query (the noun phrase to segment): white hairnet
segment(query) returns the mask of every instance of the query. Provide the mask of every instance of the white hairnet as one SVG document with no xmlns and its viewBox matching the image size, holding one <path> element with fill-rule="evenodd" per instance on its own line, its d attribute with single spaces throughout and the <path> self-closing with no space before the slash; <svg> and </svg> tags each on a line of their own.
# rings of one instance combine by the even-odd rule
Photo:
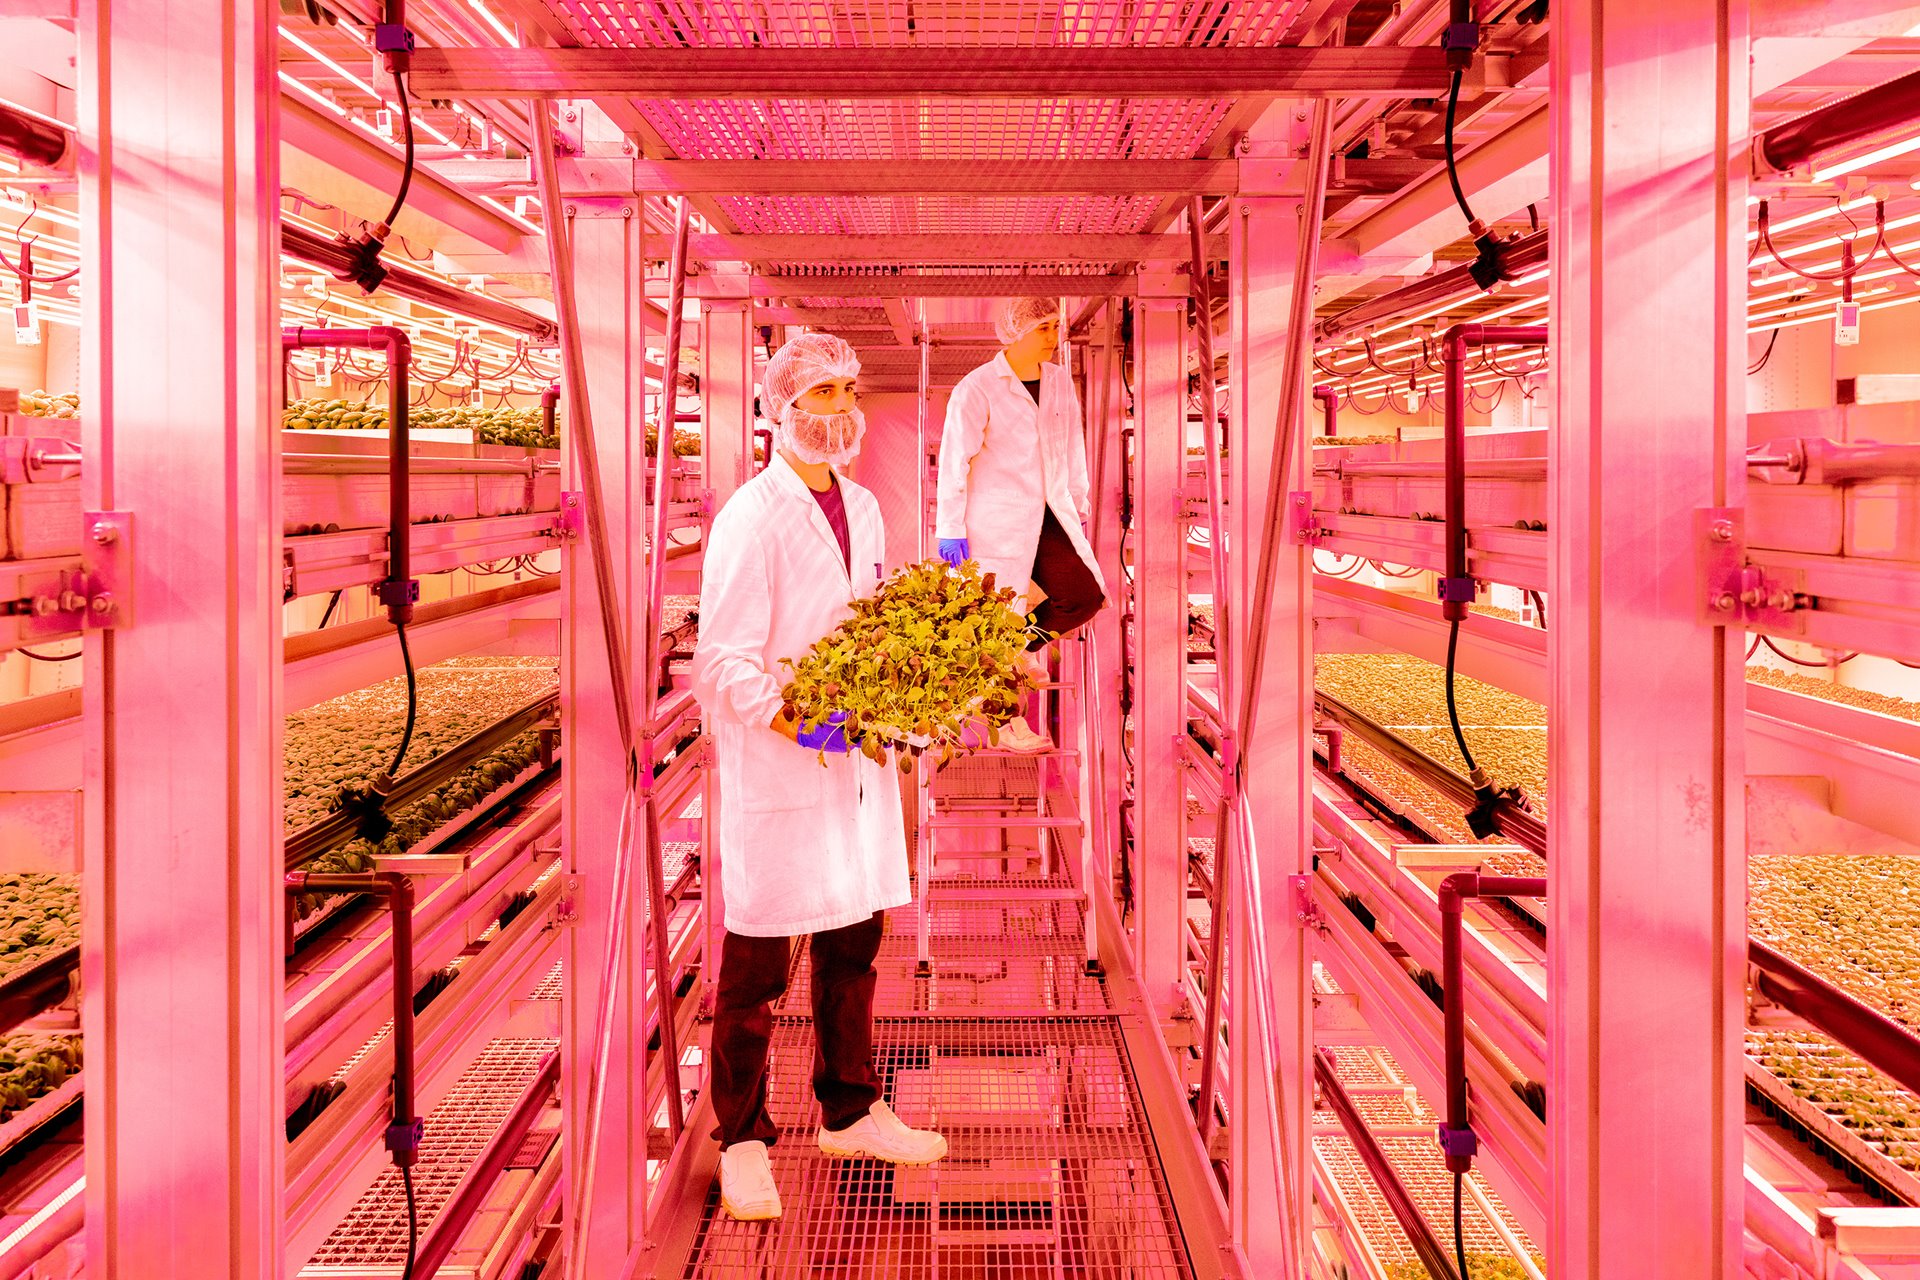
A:
<svg viewBox="0 0 1920 1280">
<path fill-rule="evenodd" d="M 1018 297 L 1003 301 L 995 319 L 996 336 L 1003 345 L 1011 345 L 1047 320 L 1058 318 L 1060 308 L 1059 299 L 1042 297 Z"/>
<path fill-rule="evenodd" d="M 860 367 L 858 357 L 850 345 L 837 336 L 821 333 L 807 333 L 790 340 L 773 355 L 762 376 L 762 409 L 768 419 L 778 423 L 787 408 L 802 394 L 821 383 L 832 379 L 857 377 Z"/>
</svg>

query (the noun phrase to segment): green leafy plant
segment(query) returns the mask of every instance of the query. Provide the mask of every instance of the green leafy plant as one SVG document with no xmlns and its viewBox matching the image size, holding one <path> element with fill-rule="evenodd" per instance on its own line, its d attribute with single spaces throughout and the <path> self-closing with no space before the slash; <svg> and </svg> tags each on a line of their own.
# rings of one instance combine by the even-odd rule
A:
<svg viewBox="0 0 1920 1280">
<path fill-rule="evenodd" d="M 984 719 L 989 743 L 997 746 L 999 728 L 1019 713 L 1024 692 L 1033 687 L 1023 656 L 1034 631 L 1012 604 L 1016 594 L 970 563 L 957 571 L 937 559 L 901 569 L 872 596 L 853 602 L 853 613 L 798 661 L 783 660 L 793 677 L 783 690 L 784 714 L 802 724 L 821 723 L 835 710 L 847 711 L 846 732 L 869 758 L 879 762 L 891 752 L 905 773 L 923 752 L 934 751 L 943 765 L 959 751 L 969 720 Z"/>
</svg>

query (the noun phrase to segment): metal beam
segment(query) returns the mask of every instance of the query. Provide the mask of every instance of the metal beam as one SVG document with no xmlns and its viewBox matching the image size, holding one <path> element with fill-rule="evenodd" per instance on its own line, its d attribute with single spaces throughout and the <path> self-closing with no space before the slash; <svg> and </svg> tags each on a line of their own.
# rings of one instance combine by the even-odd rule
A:
<svg viewBox="0 0 1920 1280">
<path fill-rule="evenodd" d="M 193 1275 L 211 1280 L 281 1276 L 285 1169 L 281 797 L 280 370 L 276 298 L 279 147 L 272 94 L 276 14 L 255 0 L 87 0 L 77 25 L 83 348 L 81 508 L 101 514 L 85 554 L 115 627 L 93 630 L 84 643 L 84 933 L 82 1023 L 86 1039 L 85 1256 L 94 1275 Z M 181 1106 L 180 1082 L 190 1080 L 213 1102 Z"/>
<path fill-rule="evenodd" d="M 1090 297 L 1100 295 L 1135 296 L 1139 286 L 1132 275 L 1066 274 L 971 275 L 930 273 L 864 276 L 754 276 L 744 281 L 706 276 L 688 280 L 688 296 L 703 297 L 749 296 L 756 298 L 801 299 L 813 298 L 870 299 L 929 297 Z"/>
<path fill-rule="evenodd" d="M 1233 194 L 1240 185 L 1240 166 L 1237 160 L 1089 160 L 1011 161 L 971 159 L 935 160 L 892 159 L 881 165 L 868 160 L 657 160 L 632 158 L 620 162 L 631 169 L 633 188 L 694 195 L 741 196 L 1104 195 L 1154 193 Z M 450 167 L 456 185 L 481 190 L 530 190 L 533 182 L 525 160 L 477 160 Z"/>
<path fill-rule="evenodd" d="M 1713 545 L 1701 513 L 1745 504 L 1745 203 L 1750 64 L 1746 0 L 1575 0 L 1554 9 L 1550 91 L 1553 101 L 1552 404 L 1548 594 L 1552 603 L 1548 958 L 1551 1074 L 1546 1094 L 1553 1171 L 1548 1271 L 1558 1280 L 1680 1280 L 1740 1274 L 1742 1267 L 1742 1053 L 1747 849 L 1744 806 L 1742 635 L 1709 616 L 1703 572 Z"/>
<path fill-rule="evenodd" d="M 278 98 L 283 143 L 384 192 L 398 185 L 404 166 L 402 154 L 350 125 L 343 119 L 320 112 L 289 92 Z M 432 168 L 422 164 L 415 168 L 397 233 L 404 235 L 420 235 L 435 221 L 496 252 L 510 253 L 530 231 L 500 211 L 485 205 L 473 194 L 440 177 Z M 370 218 L 382 210 L 365 210 Z"/>
<path fill-rule="evenodd" d="M 752 318 L 756 324 L 776 324 L 828 328 L 889 329 L 892 325 L 884 308 L 814 308 L 755 305 Z"/>
<path fill-rule="evenodd" d="M 690 238 L 689 257 L 702 262 L 798 262 L 847 264 L 1008 265 L 1023 263 L 1111 263 L 1184 258 L 1190 250 L 1184 237 L 1104 233 L 1025 235 L 869 234 L 771 235 L 696 234 Z M 1224 254 L 1224 237 L 1214 237 L 1215 247 Z"/>
<path fill-rule="evenodd" d="M 1449 79 L 1444 51 L 1436 48 L 1206 48 L 1139 46 L 1083 47 L 820 47 L 806 48 L 421 49 L 413 56 L 412 91 L 431 98 L 499 97 L 687 99 L 1082 98 L 1136 98 L 1148 90 L 1155 98 L 1330 97 L 1431 97 L 1445 93 Z"/>
</svg>

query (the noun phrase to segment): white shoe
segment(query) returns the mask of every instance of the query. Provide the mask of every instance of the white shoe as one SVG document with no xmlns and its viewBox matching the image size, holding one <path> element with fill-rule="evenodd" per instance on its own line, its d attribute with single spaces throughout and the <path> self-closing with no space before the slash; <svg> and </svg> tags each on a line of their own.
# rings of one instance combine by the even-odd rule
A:
<svg viewBox="0 0 1920 1280">
<path fill-rule="evenodd" d="M 945 1137 L 933 1131 L 912 1129 L 899 1119 L 883 1100 L 872 1104 L 868 1115 L 846 1129 L 836 1132 L 821 1128 L 818 1135 L 819 1149 L 827 1155 L 854 1158 L 866 1157 L 903 1165 L 924 1165 L 939 1160 L 947 1154 L 948 1146 Z"/>
<path fill-rule="evenodd" d="M 1053 750 L 1053 743 L 1048 736 L 1031 728 L 1024 716 L 1017 716 L 999 729 L 999 745 L 1001 749 L 1024 755 L 1039 754 Z"/>
<path fill-rule="evenodd" d="M 1045 684 L 1051 682 L 1052 675 L 1045 648 L 1039 650 L 1029 651 L 1024 658 L 1026 669 L 1036 684 Z"/>
<path fill-rule="evenodd" d="M 724 1211 L 734 1220 L 753 1221 L 776 1219 L 784 1212 L 773 1177 L 767 1146 L 761 1140 L 733 1144 L 722 1151 L 720 1157 L 721 1201 Z"/>
</svg>

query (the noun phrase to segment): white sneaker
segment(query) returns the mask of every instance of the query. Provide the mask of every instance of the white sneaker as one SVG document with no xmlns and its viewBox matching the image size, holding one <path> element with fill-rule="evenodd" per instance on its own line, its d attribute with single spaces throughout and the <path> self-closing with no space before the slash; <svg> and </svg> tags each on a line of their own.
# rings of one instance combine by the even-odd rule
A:
<svg viewBox="0 0 1920 1280">
<path fill-rule="evenodd" d="M 866 1157 L 903 1165 L 925 1165 L 943 1158 L 948 1151 L 947 1140 L 937 1132 L 911 1129 L 895 1115 L 883 1100 L 872 1104 L 868 1115 L 846 1129 L 836 1132 L 821 1128 L 818 1135 L 819 1149 L 827 1155 L 854 1158 Z"/>
<path fill-rule="evenodd" d="M 1046 734 L 1035 731 L 1028 723 L 1024 716 L 1017 716 L 999 729 L 999 745 L 1001 749 L 1024 755 L 1038 754 L 1053 750 L 1053 743 Z"/>
<path fill-rule="evenodd" d="M 1027 670 L 1037 684 L 1051 683 L 1052 676 L 1046 648 L 1027 652 L 1024 661 Z"/>
<path fill-rule="evenodd" d="M 734 1220 L 751 1221 L 778 1219 L 784 1210 L 773 1178 L 767 1146 L 761 1140 L 733 1144 L 722 1151 L 720 1157 L 721 1201 L 724 1211 Z"/>
</svg>

